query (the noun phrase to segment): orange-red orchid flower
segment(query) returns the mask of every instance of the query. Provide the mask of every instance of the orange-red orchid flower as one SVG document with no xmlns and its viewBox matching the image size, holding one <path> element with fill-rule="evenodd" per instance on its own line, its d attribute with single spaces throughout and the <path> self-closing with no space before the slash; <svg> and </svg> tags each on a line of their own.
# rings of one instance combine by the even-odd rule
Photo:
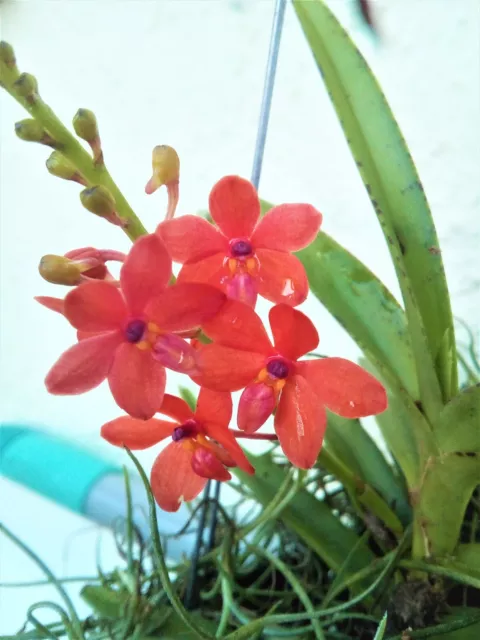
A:
<svg viewBox="0 0 480 640">
<path fill-rule="evenodd" d="M 260 204 L 256 190 L 250 182 L 237 176 L 226 176 L 212 188 L 209 201 L 210 213 L 218 228 L 198 216 L 188 215 L 162 222 L 157 228 L 157 232 L 165 242 L 173 260 L 183 265 L 178 277 L 179 282 L 192 281 L 209 283 L 221 287 L 230 298 L 255 306 L 257 294 L 275 303 L 284 302 L 294 307 L 304 301 L 308 292 L 308 282 L 303 264 L 290 252 L 300 250 L 313 241 L 320 227 L 322 216 L 313 206 L 306 204 L 284 204 L 273 208 L 260 220 Z"/>
<path fill-rule="evenodd" d="M 221 391 L 232 391 L 245 388 L 240 400 L 238 414 L 238 427 L 249 433 L 256 431 L 276 408 L 274 426 L 284 453 L 293 464 L 304 469 L 313 467 L 321 448 L 326 427 L 326 408 L 339 415 L 349 418 L 356 418 L 380 413 L 387 408 L 386 392 L 381 383 L 359 366 L 345 359 L 334 357 L 302 361 L 298 359 L 318 347 L 319 336 L 312 322 L 303 313 L 284 304 L 279 304 L 270 310 L 269 318 L 274 340 L 272 344 L 258 315 L 247 305 L 229 300 L 216 317 L 204 324 L 203 330 L 214 342 L 207 345 L 197 345 L 201 375 L 193 378 L 201 385 Z"/>
<path fill-rule="evenodd" d="M 166 511 L 177 511 L 183 501 L 190 501 L 198 495 L 209 479 L 224 481 L 232 478 L 226 467 L 237 467 L 252 475 L 254 470 L 228 427 L 232 412 L 232 401 L 229 393 L 200 389 L 196 411 L 192 412 L 184 400 L 168 394 L 164 395 L 160 413 L 172 418 L 173 422 L 154 418 L 144 421 L 127 416 L 121 417 L 104 424 L 101 430 L 102 438 L 117 446 L 126 446 L 131 449 L 146 449 L 169 437 L 173 440 L 160 452 L 153 465 L 151 472 L 151 485 L 153 494 L 159 506 Z"/>
<path fill-rule="evenodd" d="M 164 244 L 155 234 L 140 238 L 135 242 L 121 269 L 119 289 L 115 284 L 103 281 L 93 281 L 80 285 L 68 293 L 63 303 L 63 314 L 78 331 L 80 342 L 63 353 L 46 377 L 46 386 L 50 393 L 61 395 L 80 394 L 92 389 L 108 378 L 110 389 L 117 404 L 130 415 L 142 419 L 150 419 L 161 406 L 166 382 L 165 367 L 190 374 L 196 370 L 195 349 L 178 334 L 198 327 L 217 312 L 226 299 L 220 290 L 206 284 L 186 283 L 168 286 L 171 275 L 171 259 Z M 40 299 L 41 303 L 58 311 L 50 300 Z"/>
</svg>

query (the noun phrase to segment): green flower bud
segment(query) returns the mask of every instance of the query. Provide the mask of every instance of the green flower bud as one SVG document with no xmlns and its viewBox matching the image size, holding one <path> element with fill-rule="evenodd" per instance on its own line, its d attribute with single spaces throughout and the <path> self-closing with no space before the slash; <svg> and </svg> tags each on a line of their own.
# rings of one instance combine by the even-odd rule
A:
<svg viewBox="0 0 480 640">
<path fill-rule="evenodd" d="M 82 175 L 78 172 L 76 168 L 63 154 L 58 151 L 54 151 L 49 157 L 46 162 L 47 171 L 53 175 L 60 178 L 77 182 L 86 186 L 86 182 Z"/>
<path fill-rule="evenodd" d="M 13 70 L 16 70 L 16 59 L 14 51 L 12 46 L 8 43 L 4 41 L 0 41 L 0 61 L 4 63 L 8 67 Z"/>
<path fill-rule="evenodd" d="M 91 111 L 87 109 L 79 109 L 73 119 L 73 126 L 76 133 L 79 137 L 88 142 L 92 150 L 95 163 L 99 164 L 103 162 L 103 157 L 97 122 L 95 114 Z"/>
<path fill-rule="evenodd" d="M 15 124 L 15 132 L 18 138 L 25 141 L 36 142 L 50 146 L 54 146 L 55 143 L 39 123 L 33 119 L 25 119 Z"/>
<path fill-rule="evenodd" d="M 78 110 L 73 119 L 73 126 L 76 133 L 79 137 L 88 142 L 93 141 L 99 135 L 96 117 L 92 111 L 83 108 Z"/>
<path fill-rule="evenodd" d="M 33 102 L 38 95 L 38 84 L 36 78 L 32 74 L 26 73 L 22 73 L 19 77 L 15 82 L 13 86 L 17 94 L 22 97 L 26 98 L 29 102 Z"/>
<path fill-rule="evenodd" d="M 104 217 L 109 215 L 115 211 L 115 201 L 112 195 L 108 189 L 102 185 L 98 185 L 93 187 L 85 189 L 80 193 L 80 198 L 83 205 L 86 209 L 95 214 Z"/>
<path fill-rule="evenodd" d="M 44 255 L 40 261 L 38 269 L 42 278 L 48 282 L 55 284 L 70 286 L 74 286 L 78 284 L 82 281 L 82 273 L 83 269 L 82 265 L 74 262 L 69 259 L 62 256 L 52 255 Z"/>
<path fill-rule="evenodd" d="M 80 198 L 83 206 L 89 211 L 99 216 L 104 218 L 113 224 L 120 226 L 124 228 L 128 226 L 128 222 L 119 217 L 115 209 L 116 205 L 114 197 L 108 189 L 102 185 L 97 185 L 83 190 L 80 194 Z"/>
</svg>

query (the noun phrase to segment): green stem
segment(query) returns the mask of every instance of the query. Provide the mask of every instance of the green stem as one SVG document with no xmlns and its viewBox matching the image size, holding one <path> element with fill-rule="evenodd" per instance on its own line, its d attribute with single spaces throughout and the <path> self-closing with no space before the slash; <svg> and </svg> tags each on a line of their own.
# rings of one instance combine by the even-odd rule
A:
<svg viewBox="0 0 480 640">
<path fill-rule="evenodd" d="M 49 106 L 37 95 L 29 100 L 18 95 L 13 84 L 17 78 L 13 71 L 2 65 L 2 79 L 3 85 L 7 92 L 28 111 L 31 115 L 59 145 L 58 150 L 71 162 L 86 180 L 89 186 L 102 185 L 110 191 L 115 200 L 116 206 L 116 211 L 120 217 L 128 223 L 124 230 L 132 241 L 147 233 L 147 231 L 130 206 L 111 176 L 104 164 L 95 165 L 92 157 L 68 129 L 64 125 Z"/>
<path fill-rule="evenodd" d="M 50 583 L 54 585 L 65 603 L 69 614 L 71 618 L 71 622 L 77 638 L 84 638 L 81 624 L 71 600 L 63 586 L 60 584 L 51 571 L 40 558 L 4 525 L 0 523 L 0 531 L 5 535 L 36 563 L 45 575 Z"/>
<path fill-rule="evenodd" d="M 300 582 L 286 564 L 267 550 L 258 546 L 251 546 L 250 548 L 263 556 L 282 573 L 290 584 L 302 603 L 307 613 L 314 613 L 314 607 L 307 593 Z M 317 640 L 324 640 L 325 638 L 320 622 L 313 618 L 311 622 Z"/>
</svg>

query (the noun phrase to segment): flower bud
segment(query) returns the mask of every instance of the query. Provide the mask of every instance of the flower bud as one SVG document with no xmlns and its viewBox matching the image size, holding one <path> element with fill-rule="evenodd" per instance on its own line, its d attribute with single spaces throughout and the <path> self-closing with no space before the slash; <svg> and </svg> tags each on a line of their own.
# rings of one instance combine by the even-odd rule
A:
<svg viewBox="0 0 480 640">
<path fill-rule="evenodd" d="M 104 280 L 108 274 L 104 261 L 97 254 L 101 252 L 92 251 L 96 253 L 89 252 L 85 249 L 73 250 L 64 256 L 50 255 L 43 256 L 39 265 L 39 272 L 42 277 L 50 283 L 70 286 L 74 286 L 88 280 L 95 279 Z"/>
<path fill-rule="evenodd" d="M 113 224 L 124 227 L 126 224 L 118 215 L 115 210 L 116 205 L 114 197 L 108 189 L 102 185 L 98 185 L 85 189 L 80 193 L 80 197 L 82 204 L 88 211 L 106 219 Z"/>
<path fill-rule="evenodd" d="M 38 84 L 36 78 L 32 74 L 26 73 L 22 73 L 19 77 L 14 83 L 13 87 L 17 94 L 18 95 L 25 98 L 28 102 L 33 103 L 38 96 Z"/>
<path fill-rule="evenodd" d="M 87 109 L 82 108 L 78 110 L 73 119 L 73 126 L 75 131 L 78 136 L 89 143 L 99 136 L 96 118 L 93 112 Z"/>
<path fill-rule="evenodd" d="M 25 119 L 16 123 L 15 124 L 15 132 L 18 138 L 25 141 L 35 142 L 50 146 L 54 146 L 55 144 L 53 140 L 36 120 L 32 119 Z"/>
<path fill-rule="evenodd" d="M 18 70 L 16 66 L 16 59 L 14 51 L 12 46 L 8 43 L 4 41 L 0 41 L 0 61 L 7 66 L 10 70 L 15 71 L 18 75 Z"/>
<path fill-rule="evenodd" d="M 180 162 L 177 152 L 171 147 L 167 145 L 160 145 L 155 147 L 152 153 L 152 175 L 145 188 L 146 194 L 151 194 L 163 185 L 167 185 L 168 199 L 168 205 L 166 219 L 173 218 L 179 197 L 179 182 Z"/>
<path fill-rule="evenodd" d="M 40 261 L 38 269 L 42 278 L 53 284 L 72 286 L 79 284 L 82 279 L 82 265 L 62 256 L 50 255 L 44 255 Z"/>
<path fill-rule="evenodd" d="M 98 163 L 102 161 L 102 153 L 100 140 L 97 122 L 95 114 L 90 110 L 81 108 L 77 112 L 73 119 L 73 126 L 76 133 L 79 137 L 88 142 L 92 149 L 94 156 L 94 160 Z"/>
<path fill-rule="evenodd" d="M 146 186 L 145 190 L 147 194 L 151 194 L 162 185 L 171 183 L 179 180 L 179 174 L 180 166 L 178 154 L 173 148 L 167 145 L 159 145 L 154 148 L 152 154 L 152 176 Z"/>
<path fill-rule="evenodd" d="M 54 151 L 49 157 L 46 162 L 47 171 L 53 175 L 60 178 L 77 182 L 83 185 L 87 184 L 82 175 L 78 172 L 76 168 L 63 154 L 58 151 Z"/>
</svg>

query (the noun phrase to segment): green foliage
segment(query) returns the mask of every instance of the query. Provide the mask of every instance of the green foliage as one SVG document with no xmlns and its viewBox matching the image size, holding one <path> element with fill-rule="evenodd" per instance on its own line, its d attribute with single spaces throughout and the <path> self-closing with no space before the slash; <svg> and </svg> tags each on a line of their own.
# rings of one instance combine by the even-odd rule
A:
<svg viewBox="0 0 480 640">
<path fill-rule="evenodd" d="M 423 402 L 429 405 L 433 416 L 440 401 L 440 393 L 446 401 L 456 393 L 456 351 L 450 302 L 437 237 L 424 191 L 402 135 L 385 98 L 372 72 L 361 54 L 335 17 L 321 0 L 302 1 L 294 0 L 294 7 L 341 124 L 387 241 L 403 295 L 417 369 L 417 373 Z"/>
</svg>

